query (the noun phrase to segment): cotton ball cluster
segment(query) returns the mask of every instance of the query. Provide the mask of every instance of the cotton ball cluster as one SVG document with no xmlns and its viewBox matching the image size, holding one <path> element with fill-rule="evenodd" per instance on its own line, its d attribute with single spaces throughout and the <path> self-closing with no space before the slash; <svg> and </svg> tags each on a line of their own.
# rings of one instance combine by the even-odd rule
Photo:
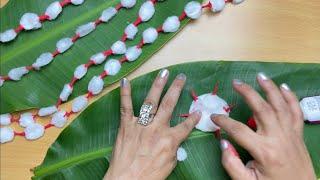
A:
<svg viewBox="0 0 320 180">
<path fill-rule="evenodd" d="M 187 154 L 186 150 L 182 147 L 179 147 L 177 151 L 177 160 L 179 161 L 183 161 L 187 159 Z"/>
<path fill-rule="evenodd" d="M 14 38 L 18 35 L 17 34 L 14 29 L 10 29 L 8 30 L 7 30 L 2 33 L 0 33 L 0 41 L 3 42 L 8 42 L 14 39 L 16 39 Z"/>
<path fill-rule="evenodd" d="M 4 143 L 12 141 L 14 137 L 14 132 L 12 128 L 8 127 L 1 127 L 0 130 L 0 143 Z"/>
<path fill-rule="evenodd" d="M 110 20 L 116 15 L 117 11 L 114 7 L 110 7 L 106 9 L 102 12 L 102 13 L 99 19 L 104 22 L 108 22 Z"/>
<path fill-rule="evenodd" d="M 138 28 L 133 24 L 132 23 L 128 25 L 125 29 L 125 33 L 128 39 L 133 39 L 137 33 L 138 32 Z"/>
<path fill-rule="evenodd" d="M 89 23 L 79 26 L 76 30 L 76 34 L 80 36 L 81 37 L 85 36 L 92 32 L 96 27 L 95 23 L 93 22 L 89 22 Z"/>
<path fill-rule="evenodd" d="M 134 46 L 129 48 L 128 48 L 127 52 L 125 54 L 126 59 L 131 62 L 136 60 L 141 54 L 142 53 L 142 49 L 136 46 Z"/>
<path fill-rule="evenodd" d="M 154 28 L 147 28 L 143 33 L 143 42 L 147 44 L 149 43 L 153 43 L 157 38 L 158 37 L 158 33 L 156 29 Z"/>
<path fill-rule="evenodd" d="M 48 64 L 53 60 L 53 56 L 52 53 L 48 52 L 41 54 L 32 65 L 32 67 L 33 67 L 38 70 L 42 67 Z"/>
<path fill-rule="evenodd" d="M 88 91 L 92 93 L 94 95 L 98 94 L 102 91 L 104 83 L 103 79 L 99 76 L 94 76 L 90 81 L 88 85 Z"/>
<path fill-rule="evenodd" d="M 179 29 L 180 25 L 180 22 L 178 17 L 176 16 L 171 16 L 167 18 L 163 24 L 162 28 L 164 32 L 170 32 L 168 33 L 175 32 Z"/>
<path fill-rule="evenodd" d="M 11 118 L 12 118 L 11 114 L 7 113 L 8 114 L 1 114 L 0 117 L 0 125 L 5 126 L 11 124 Z"/>
<path fill-rule="evenodd" d="M 86 64 L 82 64 L 80 65 L 75 69 L 74 76 L 75 78 L 80 79 L 86 74 L 88 69 L 85 65 Z"/>
<path fill-rule="evenodd" d="M 45 130 L 43 125 L 36 123 L 32 123 L 34 124 L 31 124 L 24 129 L 25 134 L 25 138 L 28 140 L 34 140 L 39 138 L 43 136 L 44 132 L 44 130 Z"/>
<path fill-rule="evenodd" d="M 225 6 L 225 0 L 210 0 L 209 2 L 212 4 L 211 9 L 212 12 L 219 12 L 223 10 Z"/>
<path fill-rule="evenodd" d="M 205 132 L 213 132 L 221 128 L 219 128 L 219 127 L 212 122 L 211 117 L 210 119 L 211 114 L 220 114 L 229 116 L 229 113 L 224 110 L 224 107 L 229 107 L 226 101 L 216 95 L 214 95 L 210 93 L 206 94 L 204 94 L 200 96 L 199 95 L 197 101 L 193 101 L 190 107 L 189 112 L 190 114 L 197 111 L 201 111 L 202 115 L 200 120 L 196 126 L 196 129 L 198 129 Z"/>
<path fill-rule="evenodd" d="M 151 19 L 155 12 L 154 4 L 150 1 L 145 1 L 147 2 L 143 3 L 139 11 L 139 16 L 143 22 L 145 22 Z"/>
<path fill-rule="evenodd" d="M 136 4 L 136 0 L 121 0 L 121 5 L 126 8 L 131 8 Z"/>
<path fill-rule="evenodd" d="M 118 60 L 112 59 L 111 59 L 107 61 L 104 67 L 104 69 L 107 74 L 112 76 L 117 74 L 120 70 L 121 68 L 121 64 Z"/>
<path fill-rule="evenodd" d="M 59 40 L 56 45 L 57 51 L 60 53 L 62 53 L 69 49 L 73 44 L 73 42 L 71 38 L 64 38 L 60 40 Z"/>
<path fill-rule="evenodd" d="M 192 1 L 188 3 L 187 4 L 184 9 L 184 11 L 189 18 L 193 19 L 197 19 L 201 16 L 202 10 L 201 4 L 199 2 L 195 1 Z"/>
<path fill-rule="evenodd" d="M 34 13 L 26 13 L 21 17 L 20 21 L 20 25 L 26 30 L 39 29 L 41 27 L 41 23 L 38 15 Z"/>
<path fill-rule="evenodd" d="M 124 54 L 126 51 L 126 46 L 124 42 L 120 41 L 116 41 L 111 47 L 112 53 L 115 54 Z"/>
<path fill-rule="evenodd" d="M 57 18 L 57 17 L 62 11 L 62 7 L 60 3 L 61 2 L 56 1 L 56 2 L 51 3 L 47 8 L 45 12 L 45 13 L 49 18 L 49 20 L 53 20 Z"/>
<path fill-rule="evenodd" d="M 66 125 L 67 119 L 65 115 L 67 113 L 64 111 L 59 111 L 57 112 L 52 116 L 51 123 L 53 125 L 56 127 L 60 128 L 64 127 L 65 123 Z"/>
<path fill-rule="evenodd" d="M 232 3 L 235 4 L 239 4 L 243 2 L 245 0 L 232 0 Z"/>
<path fill-rule="evenodd" d="M 60 94 L 59 98 L 63 101 L 66 101 L 72 92 L 73 91 L 73 87 L 70 86 L 70 84 L 65 84 L 63 89 L 61 93 Z"/>
<path fill-rule="evenodd" d="M 15 80 L 16 81 L 20 80 L 22 76 L 28 73 L 30 71 L 25 67 L 20 67 L 12 69 L 11 69 L 8 74 L 8 75 L 11 80 Z"/>
<path fill-rule="evenodd" d="M 35 123 L 32 113 L 25 113 L 21 115 L 19 121 L 19 123 L 21 127 L 26 127 Z"/>
<path fill-rule="evenodd" d="M 83 0 L 71 0 L 71 3 L 74 5 L 79 5 L 83 3 L 85 1 Z"/>
<path fill-rule="evenodd" d="M 100 64 L 105 61 L 106 57 L 103 53 L 98 53 L 90 57 L 90 60 L 93 61 L 94 64 L 96 65 Z"/>
<path fill-rule="evenodd" d="M 88 102 L 88 98 L 85 96 L 80 96 L 76 98 L 75 99 L 72 104 L 72 112 L 79 112 L 87 106 Z"/>
<path fill-rule="evenodd" d="M 56 112 L 58 110 L 56 106 L 50 106 L 42 108 L 38 111 L 38 115 L 41 117 L 47 116 L 52 114 Z"/>
</svg>

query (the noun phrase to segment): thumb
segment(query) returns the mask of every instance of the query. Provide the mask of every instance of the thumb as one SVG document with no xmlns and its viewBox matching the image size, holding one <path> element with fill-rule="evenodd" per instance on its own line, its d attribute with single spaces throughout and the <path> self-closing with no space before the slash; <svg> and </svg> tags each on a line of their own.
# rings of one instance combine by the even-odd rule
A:
<svg viewBox="0 0 320 180">
<path fill-rule="evenodd" d="M 223 138 L 220 142 L 220 146 L 222 151 L 222 164 L 225 169 L 229 175 L 233 180 L 240 179 L 254 180 L 256 179 L 251 169 L 248 169 L 243 163 L 239 157 L 238 153 L 230 142 L 224 139 Z"/>
</svg>

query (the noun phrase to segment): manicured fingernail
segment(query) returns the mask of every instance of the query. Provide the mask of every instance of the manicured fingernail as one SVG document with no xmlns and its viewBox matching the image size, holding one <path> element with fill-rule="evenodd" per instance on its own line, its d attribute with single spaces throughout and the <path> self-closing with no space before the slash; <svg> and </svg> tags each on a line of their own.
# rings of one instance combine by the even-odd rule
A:
<svg viewBox="0 0 320 180">
<path fill-rule="evenodd" d="M 242 85 L 243 83 L 243 81 L 239 79 L 234 79 L 233 82 L 233 84 L 238 85 Z"/>
<path fill-rule="evenodd" d="M 215 117 L 219 116 L 219 114 L 211 114 L 210 118 L 212 119 L 210 120 L 214 120 Z"/>
<path fill-rule="evenodd" d="M 166 69 L 162 69 L 159 73 L 160 74 L 158 74 L 160 78 L 164 78 L 168 75 L 169 71 Z"/>
<path fill-rule="evenodd" d="M 287 91 L 291 91 L 289 86 L 285 83 L 281 84 L 280 88 L 281 88 Z"/>
<path fill-rule="evenodd" d="M 121 88 L 122 87 L 126 87 L 128 85 L 128 81 L 127 78 L 123 78 L 120 83 Z"/>
<path fill-rule="evenodd" d="M 179 76 L 178 74 L 176 78 L 180 80 L 186 80 L 186 75 L 182 73 L 179 74 Z"/>
<path fill-rule="evenodd" d="M 220 147 L 222 151 L 228 149 L 229 144 L 227 140 L 223 139 L 220 141 Z"/>
<path fill-rule="evenodd" d="M 264 80 L 269 80 L 269 78 L 265 73 L 261 72 L 260 71 L 257 75 L 259 79 L 263 80 L 266 81 Z"/>
</svg>

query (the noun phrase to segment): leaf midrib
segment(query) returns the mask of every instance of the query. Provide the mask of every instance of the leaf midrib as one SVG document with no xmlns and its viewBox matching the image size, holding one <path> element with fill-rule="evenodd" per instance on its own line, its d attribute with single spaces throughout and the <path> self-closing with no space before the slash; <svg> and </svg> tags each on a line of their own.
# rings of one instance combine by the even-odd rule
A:
<svg viewBox="0 0 320 180">
<path fill-rule="evenodd" d="M 17 46 L 8 51 L 4 55 L 0 56 L 1 63 L 3 63 L 19 55 L 24 52 L 25 52 L 39 44 L 40 44 L 45 41 L 51 37 L 63 32 L 64 30 L 69 29 L 74 26 L 85 20 L 95 16 L 101 11 L 107 7 L 109 7 L 112 5 L 116 4 L 116 0 L 110 0 L 98 6 L 96 6 L 89 11 L 86 11 L 86 13 L 83 13 L 67 23 L 65 22 L 60 26 L 49 31 L 44 33 L 45 34 L 41 36 L 32 40 L 33 41 L 28 42 L 28 47 L 24 44 Z"/>
<path fill-rule="evenodd" d="M 36 177 L 40 177 L 44 175 L 53 173 L 60 169 L 68 167 L 72 165 L 79 164 L 95 159 L 108 156 L 112 151 L 112 147 L 106 147 L 108 148 L 97 149 L 99 150 L 83 153 L 78 155 L 71 158 L 66 159 L 57 163 L 49 165 L 49 166 L 35 168 L 34 173 L 34 178 Z M 212 135 L 212 133 L 206 133 L 199 131 L 193 131 L 186 141 L 191 139 L 200 138 Z"/>
</svg>

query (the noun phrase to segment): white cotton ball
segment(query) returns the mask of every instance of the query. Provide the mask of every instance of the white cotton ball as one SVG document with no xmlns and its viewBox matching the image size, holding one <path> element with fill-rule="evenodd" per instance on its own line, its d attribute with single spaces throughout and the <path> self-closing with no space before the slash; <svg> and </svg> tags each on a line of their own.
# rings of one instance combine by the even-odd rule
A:
<svg viewBox="0 0 320 180">
<path fill-rule="evenodd" d="M 53 56 L 52 53 L 48 52 L 41 54 L 32 65 L 32 67 L 33 67 L 38 70 L 42 67 L 47 65 L 48 64 L 53 60 Z"/>
<path fill-rule="evenodd" d="M 65 84 L 63 89 L 61 93 L 60 94 L 59 98 L 63 101 L 66 101 L 70 95 L 72 93 L 73 89 L 70 85 L 71 84 Z"/>
<path fill-rule="evenodd" d="M 243 2 L 245 0 L 232 0 L 232 3 L 235 4 L 239 4 Z"/>
<path fill-rule="evenodd" d="M 186 150 L 182 147 L 179 147 L 177 151 L 177 160 L 179 161 L 183 161 L 187 159 L 187 154 Z"/>
<path fill-rule="evenodd" d="M 176 16 L 171 16 L 167 18 L 163 24 L 162 28 L 164 32 L 175 32 L 179 29 L 180 25 L 180 22 L 178 17 Z"/>
<path fill-rule="evenodd" d="M 41 27 L 41 23 L 38 15 L 34 13 L 26 13 L 21 17 L 20 24 L 25 30 L 38 29 Z"/>
<path fill-rule="evenodd" d="M 111 47 L 111 51 L 112 49 L 113 54 L 124 54 L 126 51 L 126 47 L 125 43 L 121 41 L 119 41 L 115 42 Z"/>
<path fill-rule="evenodd" d="M 89 22 L 89 23 L 79 26 L 76 30 L 76 34 L 77 34 L 81 37 L 85 36 L 92 32 L 96 27 L 95 23 L 93 22 Z"/>
<path fill-rule="evenodd" d="M 51 3 L 47 8 L 45 12 L 46 15 L 49 16 L 49 20 L 51 20 L 56 19 L 58 15 L 62 12 L 62 7 L 60 3 L 61 2 L 56 1 L 56 2 Z"/>
<path fill-rule="evenodd" d="M 220 114 L 229 116 L 229 113 L 224 110 L 224 107 L 229 107 L 226 101 L 216 95 L 214 95 L 210 93 L 206 94 L 204 94 L 198 97 L 197 101 L 193 101 L 190 107 L 189 112 L 190 114 L 197 111 L 201 111 L 202 115 L 200 120 L 196 126 L 196 129 L 198 129 L 205 132 L 213 132 L 221 128 L 219 128 L 219 127 L 212 122 L 211 117 L 210 119 L 211 114 Z"/>
<path fill-rule="evenodd" d="M 121 0 L 121 5 L 126 8 L 131 8 L 136 4 L 136 0 Z"/>
<path fill-rule="evenodd" d="M 43 125 L 36 123 L 34 123 L 28 126 L 24 129 L 25 134 L 25 138 L 28 140 L 34 140 L 39 138 L 43 136 L 45 130 Z"/>
<path fill-rule="evenodd" d="M 14 137 L 14 132 L 12 128 L 8 127 L 1 127 L 0 130 L 0 143 L 4 143 L 12 141 Z"/>
<path fill-rule="evenodd" d="M 143 33 L 143 42 L 146 43 L 152 43 L 157 39 L 158 35 L 158 33 L 156 29 L 154 28 L 150 28 L 146 29 Z"/>
<path fill-rule="evenodd" d="M 151 19 L 155 12 L 154 4 L 150 1 L 145 1 L 147 2 L 143 3 L 139 11 L 139 16 L 143 22 L 145 22 Z"/>
<path fill-rule="evenodd" d="M 127 53 L 126 51 L 125 55 L 127 59 L 127 60 L 131 62 L 131 61 L 135 61 L 141 54 L 142 53 L 142 49 L 137 47 L 138 46 L 134 46 L 129 48 L 128 47 Z"/>
<path fill-rule="evenodd" d="M 54 106 L 45 107 L 40 109 L 38 113 L 39 116 L 41 117 L 50 115 L 54 113 L 58 110 L 56 106 L 52 105 Z"/>
<path fill-rule="evenodd" d="M 21 115 L 19 121 L 20 126 L 25 127 L 29 126 L 30 125 L 35 123 L 32 113 L 25 113 Z"/>
<path fill-rule="evenodd" d="M 138 29 L 135 25 L 131 23 L 131 24 L 128 25 L 125 29 L 125 34 L 126 34 L 128 39 L 134 39 L 134 38 L 138 31 Z"/>
<path fill-rule="evenodd" d="M 80 79 L 86 74 L 88 69 L 85 65 L 86 64 L 81 64 L 83 65 L 79 65 L 75 70 L 74 75 L 75 78 Z"/>
<path fill-rule="evenodd" d="M 99 53 L 97 54 L 96 54 L 90 57 L 90 61 L 91 59 L 93 61 L 95 65 L 100 64 L 105 61 L 106 57 L 103 53 Z"/>
<path fill-rule="evenodd" d="M 112 76 L 117 74 L 120 70 L 121 68 L 121 64 L 118 60 L 112 59 L 111 59 L 107 61 L 104 67 L 104 69 L 107 73 L 107 74 Z"/>
<path fill-rule="evenodd" d="M 16 81 L 20 80 L 22 76 L 28 73 L 30 71 L 25 67 L 18 67 L 20 68 L 15 68 L 10 70 L 8 74 L 9 78 Z"/>
<path fill-rule="evenodd" d="M 80 96 L 76 98 L 75 98 L 72 104 L 72 112 L 79 112 L 85 108 L 88 104 L 88 98 L 85 96 Z"/>
<path fill-rule="evenodd" d="M 8 114 L 1 114 L 0 117 L 0 125 L 4 126 L 7 125 L 11 124 L 11 118 L 12 118 L 11 114 L 7 113 Z"/>
<path fill-rule="evenodd" d="M 187 4 L 184 9 L 184 11 L 189 18 L 193 19 L 197 19 L 201 16 L 202 10 L 201 4 L 199 2 L 195 1 L 192 1 L 188 3 Z"/>
<path fill-rule="evenodd" d="M 65 126 L 63 125 L 65 125 L 67 121 L 67 117 L 65 116 L 66 112 L 64 111 L 59 111 L 57 112 L 53 115 L 50 123 L 56 127 L 61 128 Z"/>
<path fill-rule="evenodd" d="M 16 39 L 14 38 L 18 35 L 17 34 L 14 29 L 10 29 L 8 30 L 7 30 L 2 33 L 0 33 L 0 41 L 3 42 L 8 42 L 14 39 Z"/>
<path fill-rule="evenodd" d="M 212 5 L 211 11 L 214 12 L 219 12 L 223 10 L 225 6 L 225 0 L 210 0 L 210 2 Z"/>
<path fill-rule="evenodd" d="M 88 85 L 88 91 L 92 93 L 94 95 L 98 94 L 102 91 L 104 84 L 104 83 L 103 79 L 99 76 L 94 76 L 90 81 Z"/>
<path fill-rule="evenodd" d="M 107 22 L 111 19 L 116 15 L 117 11 L 114 7 L 110 7 L 106 9 L 102 12 L 102 13 L 99 19 L 104 22 Z"/>
<path fill-rule="evenodd" d="M 56 45 L 57 51 L 59 51 L 61 53 L 65 52 L 67 50 L 74 44 L 71 38 L 64 38 L 60 40 L 59 40 Z"/>
<path fill-rule="evenodd" d="M 83 3 L 85 1 L 83 0 L 71 0 L 71 3 L 74 5 L 79 5 Z"/>
</svg>

